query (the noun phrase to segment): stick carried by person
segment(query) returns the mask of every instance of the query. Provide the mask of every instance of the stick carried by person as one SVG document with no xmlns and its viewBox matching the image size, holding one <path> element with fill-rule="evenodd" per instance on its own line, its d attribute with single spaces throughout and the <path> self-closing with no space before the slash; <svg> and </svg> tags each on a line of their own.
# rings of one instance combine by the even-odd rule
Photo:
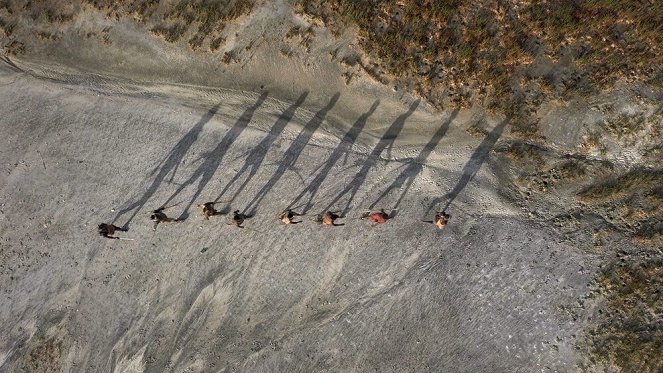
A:
<svg viewBox="0 0 663 373">
<path fill-rule="evenodd" d="M 183 203 L 185 201 L 181 201 L 174 204 L 167 206 L 163 206 L 158 209 L 160 210 L 166 210 L 177 206 Z"/>
</svg>

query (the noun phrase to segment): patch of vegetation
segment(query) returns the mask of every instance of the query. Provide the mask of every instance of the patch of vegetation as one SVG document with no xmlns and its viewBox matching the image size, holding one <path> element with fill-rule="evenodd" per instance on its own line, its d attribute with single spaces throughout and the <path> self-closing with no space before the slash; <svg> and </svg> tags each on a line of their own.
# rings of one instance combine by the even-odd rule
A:
<svg viewBox="0 0 663 373">
<path fill-rule="evenodd" d="M 663 245 L 663 169 L 635 169 L 628 172 L 591 185 L 578 194 L 578 198 L 592 208 L 598 211 L 609 220 L 626 231 L 631 233 L 636 243 L 647 247 Z"/>
<path fill-rule="evenodd" d="M 381 67 L 368 70 L 370 74 L 387 75 L 392 84 L 406 86 L 405 82 L 414 82 L 413 90 L 439 106 L 444 103 L 435 93 L 441 83 L 450 91 L 453 104 L 468 105 L 474 99 L 491 93 L 495 108 L 507 111 L 514 96 L 536 87 L 543 92 L 562 95 L 584 95 L 608 86 L 621 77 L 633 77 L 643 80 L 657 79 L 663 65 L 663 2 L 644 2 L 636 0 L 535 0 L 524 2 L 498 2 L 487 0 L 386 0 L 382 1 L 360 0 L 295 0 L 295 10 L 323 21 L 332 32 L 339 34 L 352 25 L 359 30 L 360 44 L 364 53 L 362 67 L 376 63 Z M 533 129 L 531 118 L 524 121 L 521 136 L 530 136 Z M 545 64 L 562 67 L 558 69 L 538 69 Z M 525 102 L 525 106 L 537 108 L 538 102 Z M 475 95 L 459 94 L 470 88 Z"/>
<path fill-rule="evenodd" d="M 210 34 L 217 35 L 225 28 L 226 22 L 237 18 L 243 15 L 250 13 L 254 5 L 253 1 L 247 0 L 232 0 L 220 2 L 203 0 L 181 0 L 171 9 L 165 12 L 165 18 L 168 20 L 182 20 L 188 25 L 193 24 L 197 25 L 194 35 L 188 41 L 189 45 L 194 49 L 201 47 L 204 41 Z"/>
<path fill-rule="evenodd" d="M 102 11 L 112 18 L 117 18 L 124 15 L 132 15 L 137 22 L 144 22 L 151 21 L 156 25 L 150 30 L 156 34 L 163 36 L 167 42 L 176 42 L 188 34 L 187 43 L 192 49 L 196 50 L 208 45 L 209 50 L 213 51 L 218 50 L 225 39 L 221 34 L 228 22 L 250 13 L 254 7 L 255 1 L 251 0 L 230 0 L 220 1 L 198 0 L 183 0 L 161 3 L 157 0 L 126 0 L 122 1 L 104 0 L 84 0 L 85 2 Z M 158 19 L 154 17 L 158 9 L 163 16 Z"/>
<path fill-rule="evenodd" d="M 75 13 L 73 7 L 69 6 L 61 6 L 61 4 L 57 5 L 57 7 L 53 4 L 49 2 L 45 3 L 51 5 L 44 8 L 42 13 L 46 18 L 49 23 L 60 23 L 60 24 L 69 22 L 73 20 Z"/>
<path fill-rule="evenodd" d="M 591 344 L 592 364 L 598 361 L 618 367 L 625 372 L 659 372 L 663 364 L 663 258 L 656 256 L 639 255 L 634 260 L 633 255 L 618 254 L 618 259 L 606 266 L 599 275 L 597 284 L 606 301 L 605 308 L 598 311 L 598 326 L 588 332 Z"/>
<path fill-rule="evenodd" d="M 102 11 L 111 19 L 127 15 L 132 15 L 136 21 L 142 22 L 150 18 L 159 6 L 159 0 L 121 0 L 117 1 L 111 0 L 82 0 L 84 4 L 90 5 L 98 10 Z"/>
<path fill-rule="evenodd" d="M 46 31 L 36 31 L 36 36 L 42 40 L 55 40 L 59 39 L 59 35 L 57 33 L 53 33 Z"/>
<path fill-rule="evenodd" d="M 561 163 L 557 168 L 563 180 L 568 180 L 566 181 L 574 180 L 587 174 L 587 167 L 581 162 L 575 159 L 570 159 Z"/>
<path fill-rule="evenodd" d="M 485 137 L 488 133 L 488 131 L 483 127 L 477 123 L 475 123 L 466 129 L 466 133 L 467 133 L 472 136 L 479 137 Z"/>
<path fill-rule="evenodd" d="M 12 41 L 10 44 L 5 47 L 5 51 L 7 55 L 13 56 L 17 56 L 23 54 L 25 51 L 25 46 L 22 42 L 16 41 Z"/>
<path fill-rule="evenodd" d="M 224 55 L 222 59 L 222 62 L 225 64 L 229 64 L 232 62 L 236 62 L 240 61 L 238 59 L 237 53 L 235 50 L 231 50 L 224 53 Z"/>
<path fill-rule="evenodd" d="M 593 132 L 583 137 L 583 140 L 580 146 L 588 151 L 598 150 L 602 151 L 605 149 L 601 141 L 600 134 Z"/>
<path fill-rule="evenodd" d="M 11 36 L 13 32 L 14 24 L 12 24 L 0 17 L 0 32 L 1 32 L 7 37 Z"/>
<path fill-rule="evenodd" d="M 580 198 L 586 201 L 617 201 L 631 195 L 631 193 L 639 191 L 642 192 L 643 189 L 655 188 L 663 184 L 663 169 L 637 169 L 598 183 L 587 188 L 579 194 Z"/>
<path fill-rule="evenodd" d="M 151 29 L 152 32 L 163 37 L 167 42 L 174 42 L 180 39 L 181 35 L 186 31 L 188 27 L 185 24 L 177 22 L 179 23 L 174 23 L 169 26 L 156 26 Z"/>
<path fill-rule="evenodd" d="M 643 113 L 639 113 L 635 115 L 629 115 L 623 114 L 618 117 L 614 120 L 609 122 L 607 130 L 611 133 L 615 135 L 619 139 L 631 135 L 636 132 L 643 127 L 645 120 Z"/>
<path fill-rule="evenodd" d="M 647 83 L 655 86 L 660 88 L 663 87 L 663 70 L 656 72 L 647 82 Z"/>
<path fill-rule="evenodd" d="M 296 37 L 300 37 L 300 45 L 308 52 L 310 52 L 311 47 L 315 34 L 312 27 L 308 27 L 294 26 L 287 32 L 285 36 L 288 40 Z"/>
<path fill-rule="evenodd" d="M 519 141 L 515 141 L 508 144 L 506 148 L 497 150 L 498 152 L 503 153 L 510 159 L 515 161 L 522 165 L 524 164 L 531 165 L 541 166 L 545 164 L 545 156 L 547 155 L 548 151 L 537 145 Z"/>
<path fill-rule="evenodd" d="M 43 341 L 29 353 L 24 364 L 25 371 L 32 372 L 42 372 L 46 373 L 53 372 L 53 373 L 62 371 L 61 363 L 62 347 L 62 341 L 51 338 L 50 339 Z"/>
<path fill-rule="evenodd" d="M 211 51 L 215 51 L 219 49 L 222 43 L 223 44 L 226 40 L 226 38 L 220 36 L 215 38 L 210 42 L 210 49 Z"/>
<path fill-rule="evenodd" d="M 510 128 L 510 133 L 515 136 L 524 139 L 528 139 L 533 140 L 539 138 L 538 132 L 539 128 L 537 119 L 532 117 L 526 116 L 522 114 L 517 114 L 519 115 L 513 117 Z"/>
<path fill-rule="evenodd" d="M 218 1 L 202 0 L 178 0 L 163 2 L 156 0 L 82 0 L 66 1 L 62 0 L 42 1 L 15 1 L 1 0 L 0 10 L 9 14 L 21 14 L 31 19 L 30 24 L 62 24 L 71 23 L 77 15 L 86 8 L 92 8 L 102 13 L 111 20 L 119 20 L 123 18 L 129 18 L 141 24 L 149 24 L 152 32 L 163 37 L 168 42 L 176 42 L 186 36 L 188 45 L 195 50 L 207 47 L 212 51 L 218 50 L 225 39 L 221 34 L 227 23 L 251 12 L 256 0 L 222 0 Z M 14 24 L 9 24 L 0 18 L 0 30 L 7 36 L 11 35 Z M 39 35 L 43 40 L 51 40 L 55 38 L 43 32 Z M 104 42 L 109 43 L 107 37 Z"/>
</svg>

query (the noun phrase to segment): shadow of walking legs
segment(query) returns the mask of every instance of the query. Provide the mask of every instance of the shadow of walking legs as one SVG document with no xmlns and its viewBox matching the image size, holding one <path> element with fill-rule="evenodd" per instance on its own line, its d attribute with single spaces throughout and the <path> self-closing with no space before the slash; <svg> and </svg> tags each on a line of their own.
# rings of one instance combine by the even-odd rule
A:
<svg viewBox="0 0 663 373">
<path fill-rule="evenodd" d="M 156 175 L 146 191 L 139 197 L 135 199 L 127 206 L 123 208 L 118 212 L 113 220 L 113 224 L 122 216 L 127 213 L 133 211 L 131 215 L 122 227 L 126 229 L 138 212 L 153 195 L 158 189 L 168 175 L 171 174 L 171 180 L 184 157 L 198 137 L 203 127 L 216 113 L 221 104 L 217 104 L 206 113 L 173 147 L 168 154 L 155 168 L 150 175 Z"/>
<path fill-rule="evenodd" d="M 188 186 L 192 184 L 199 178 L 197 189 L 185 207 L 179 219 L 185 219 L 188 215 L 188 211 L 209 181 L 210 181 L 220 165 L 225 155 L 230 147 L 248 125 L 254 113 L 267 97 L 267 93 L 263 93 L 254 105 L 246 109 L 234 125 L 228 131 L 212 151 L 205 153 L 201 156 L 202 163 L 185 182 L 181 184 L 177 190 L 161 205 L 164 206 L 169 203 L 177 196 Z"/>
<path fill-rule="evenodd" d="M 429 206 L 425 214 L 427 214 L 440 203 L 446 200 L 447 202 L 441 210 L 436 209 L 436 211 L 445 211 L 460 193 L 475 176 L 487 158 L 491 150 L 501 135 L 509 120 L 505 119 L 500 123 L 486 136 L 482 142 L 473 153 L 468 161 L 463 168 L 462 175 L 457 183 L 451 191 L 444 196 L 435 198 Z"/>
<path fill-rule="evenodd" d="M 392 208 L 397 209 L 418 175 L 423 169 L 423 167 L 428 157 L 435 148 L 446 133 L 451 123 L 459 113 L 457 109 L 452 112 L 447 120 L 443 123 L 430 140 L 424 147 L 417 157 L 408 163 L 405 167 L 392 183 L 385 190 L 368 208 L 372 209 L 393 190 L 398 188 L 402 188 L 398 199 L 396 203 Z"/>
<path fill-rule="evenodd" d="M 350 129 L 346 132 L 337 146 L 332 152 L 317 173 L 315 177 L 290 204 L 287 209 L 289 209 L 296 205 L 308 192 L 309 196 L 308 200 L 302 209 L 302 213 L 307 213 L 312 206 L 312 202 L 319 189 L 333 167 L 343 155 L 350 151 L 356 139 L 363 129 L 368 119 L 373 113 L 379 105 L 379 100 L 376 100 L 368 111 L 360 116 Z"/>
<path fill-rule="evenodd" d="M 283 156 L 276 171 L 272 175 L 265 185 L 261 188 L 253 199 L 252 199 L 244 210 L 247 214 L 254 215 L 257 208 L 260 203 L 285 173 L 289 169 L 294 167 L 301 153 L 308 143 L 313 134 L 324 120 L 328 112 L 334 107 L 341 93 L 336 93 L 327 105 L 315 114 L 313 117 L 302 129 L 286 151 Z"/>
<path fill-rule="evenodd" d="M 275 123 L 270 129 L 268 134 L 264 137 L 258 145 L 251 150 L 241 168 L 225 186 L 214 202 L 219 202 L 222 197 L 241 176 L 248 172 L 246 178 L 230 199 L 224 202 L 231 205 L 238 195 L 252 179 L 255 176 L 263 162 L 270 147 L 279 137 L 287 125 L 292 119 L 296 111 L 304 102 L 309 92 L 304 92 L 297 101 L 285 110 Z"/>
<path fill-rule="evenodd" d="M 344 217 L 348 213 L 350 206 L 358 191 L 366 180 L 369 170 L 377 164 L 383 151 L 390 151 L 396 138 L 400 133 L 408 117 L 415 111 L 421 101 L 419 99 L 412 104 L 407 112 L 402 114 L 391 124 L 366 159 L 361 168 L 355 175 L 352 180 L 327 206 L 324 211 L 329 210 L 339 201 L 348 194 L 348 199 L 341 213 Z"/>
</svg>

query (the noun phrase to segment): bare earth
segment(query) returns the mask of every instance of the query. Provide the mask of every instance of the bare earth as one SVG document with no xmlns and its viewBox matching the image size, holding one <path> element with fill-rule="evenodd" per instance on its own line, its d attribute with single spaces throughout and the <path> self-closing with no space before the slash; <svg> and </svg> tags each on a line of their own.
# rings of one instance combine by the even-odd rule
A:
<svg viewBox="0 0 663 373">
<path fill-rule="evenodd" d="M 576 347 L 582 329 L 590 322 L 592 309 L 582 306 L 599 265 L 598 254 L 585 249 L 584 236 L 574 241 L 524 207 L 504 175 L 508 173 L 496 152 L 508 137 L 509 118 L 491 116 L 476 108 L 438 112 L 414 98 L 360 76 L 347 86 L 336 60 L 330 63 L 325 49 L 289 64 L 268 41 L 244 62 L 207 76 L 201 65 L 184 72 L 189 57 L 177 54 L 169 62 L 150 59 L 161 44 L 148 40 L 153 49 L 128 57 L 122 55 L 128 48 L 79 50 L 77 63 L 67 65 L 61 49 L 36 51 L 36 56 L 3 64 L 0 73 L 0 286 L 0 371 L 177 372 L 242 371 L 394 371 L 506 372 L 579 371 L 582 359 Z M 203 220 L 195 204 L 217 200 L 224 214 L 237 209 L 251 215 L 241 230 L 228 225 L 230 214 Z M 327 209 L 344 212 L 343 226 L 331 228 L 313 223 L 314 216 Z M 182 223 L 164 223 L 153 232 L 150 211 L 166 204 L 168 216 L 186 218 Z M 367 210 L 395 210 L 394 219 L 375 227 L 359 217 Z M 133 240 L 105 240 L 95 232 L 102 221 L 130 228 L 116 235 Z M 299 225 L 283 226 L 275 216 L 288 206 L 306 214 Z M 446 206 L 452 217 L 444 231 L 424 222 Z M 283 8 L 257 10 L 247 22 L 275 22 Z M 125 62 L 101 67 L 110 54 Z M 472 135 L 466 130 L 480 121 L 483 132 Z M 112 32 L 142 35 L 126 25 Z M 563 126 L 550 139 L 566 139 Z M 146 61 L 143 72 L 132 58 Z"/>
<path fill-rule="evenodd" d="M 468 164 L 481 139 L 469 138 L 446 113 L 438 118 L 420 110 L 407 117 L 408 107 L 391 107 L 369 117 L 359 141 L 336 158 L 329 158 L 341 144 L 328 128 L 337 122 L 351 128 L 353 120 L 334 108 L 327 115 L 334 120 L 315 120 L 316 109 L 297 108 L 280 135 L 269 132 L 290 105 L 269 97 L 256 109 L 257 94 L 229 91 L 204 94 L 207 105 L 199 102 L 194 108 L 176 97 L 163 100 L 127 96 L 45 81 L 5 69 L 1 80 L 12 88 L 2 90 L 2 185 L 3 287 L 1 346 L 3 366 L 30 369 L 31 352 L 47 342 L 66 352 L 61 370 L 120 371 L 205 371 L 232 367 L 245 370 L 339 369 L 505 371 L 523 367 L 562 369 L 574 362 L 572 335 L 577 327 L 558 308 L 582 294 L 591 275 L 589 259 L 545 227 L 531 223 L 498 195 L 490 164 Z M 227 216 L 203 221 L 189 204 L 214 200 L 256 151 L 263 162 L 251 164 L 223 199 L 250 174 L 251 179 L 227 209 L 243 208 L 264 195 L 243 231 L 226 225 Z M 421 164 L 411 162 L 423 148 L 403 135 L 385 142 L 379 138 L 400 116 L 404 126 L 429 134 L 441 125 L 450 127 Z M 479 171 L 462 189 L 448 210 L 453 222 L 441 232 L 421 221 L 432 198 L 441 197 L 473 171 Z M 326 172 L 303 224 L 280 226 L 275 215 L 290 204 L 322 171 Z M 357 218 L 395 181 L 404 180 L 375 206 L 391 209 L 402 195 L 396 219 L 375 228 Z M 332 208 L 342 209 L 353 192 L 345 187 L 357 187 L 343 227 L 321 227 L 309 221 L 339 194 L 344 194 Z M 135 214 L 126 235 L 136 241 L 111 241 L 95 236 L 96 223 L 109 221 L 137 200 L 136 208 L 118 217 L 114 224 L 123 225 Z M 148 212 L 169 200 L 180 204 L 166 211 L 173 216 L 189 211 L 188 221 L 152 230 Z M 385 147 L 377 159 L 368 157 L 375 146 Z M 298 158 L 280 172 L 285 156 Z M 268 149 L 255 148 L 272 135 Z M 367 174 L 355 174 L 368 164 Z"/>
</svg>

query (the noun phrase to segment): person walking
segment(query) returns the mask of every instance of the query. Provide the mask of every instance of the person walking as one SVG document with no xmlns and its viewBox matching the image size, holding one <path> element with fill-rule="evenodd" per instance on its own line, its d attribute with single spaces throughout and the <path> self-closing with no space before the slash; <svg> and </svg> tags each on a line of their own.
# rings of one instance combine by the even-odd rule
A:
<svg viewBox="0 0 663 373">
<path fill-rule="evenodd" d="M 240 210 L 237 210 L 233 211 L 233 216 L 231 222 L 227 223 L 229 225 L 233 225 L 239 228 L 245 228 L 241 225 L 245 220 L 246 219 L 250 217 L 250 216 L 240 213 Z"/>
<path fill-rule="evenodd" d="M 153 230 L 156 231 L 157 227 L 160 223 L 173 222 L 178 222 L 182 221 L 182 219 L 170 218 L 162 211 L 166 208 L 165 207 L 161 207 L 157 209 L 152 211 L 150 218 L 154 223 Z"/>
<path fill-rule="evenodd" d="M 340 218 L 343 218 L 338 213 L 327 211 L 325 211 L 325 212 L 319 215 L 318 216 L 315 221 L 324 225 L 331 226 L 341 226 L 346 225 L 342 223 L 338 225 L 335 221 Z"/>
<path fill-rule="evenodd" d="M 439 229 L 443 229 L 447 224 L 450 217 L 450 215 L 443 211 L 442 212 L 438 212 L 435 216 L 434 223 L 437 227 Z"/>
<path fill-rule="evenodd" d="M 205 220 L 209 220 L 210 217 L 213 216 L 217 215 L 221 215 L 221 212 L 217 211 L 214 206 L 217 202 L 207 202 L 203 204 L 198 204 L 197 207 L 201 208 L 203 217 Z"/>
<path fill-rule="evenodd" d="M 304 214 L 300 214 L 296 213 L 290 209 L 286 209 L 286 210 L 282 212 L 279 216 L 279 220 L 280 220 L 282 224 L 286 225 L 293 224 L 297 224 L 302 222 L 300 221 L 295 221 L 292 219 L 296 216 L 301 216 Z"/>
<path fill-rule="evenodd" d="M 381 211 L 375 212 L 370 212 L 361 217 L 367 219 L 370 221 L 375 225 L 385 223 L 390 217 L 384 210 L 384 209 L 379 210 Z"/>
<path fill-rule="evenodd" d="M 116 237 L 112 235 L 116 232 L 114 231 L 120 231 L 125 232 L 129 229 L 122 228 L 114 225 L 112 224 L 102 223 L 98 225 L 98 232 L 100 236 L 110 239 L 120 239 L 120 237 Z"/>
</svg>

